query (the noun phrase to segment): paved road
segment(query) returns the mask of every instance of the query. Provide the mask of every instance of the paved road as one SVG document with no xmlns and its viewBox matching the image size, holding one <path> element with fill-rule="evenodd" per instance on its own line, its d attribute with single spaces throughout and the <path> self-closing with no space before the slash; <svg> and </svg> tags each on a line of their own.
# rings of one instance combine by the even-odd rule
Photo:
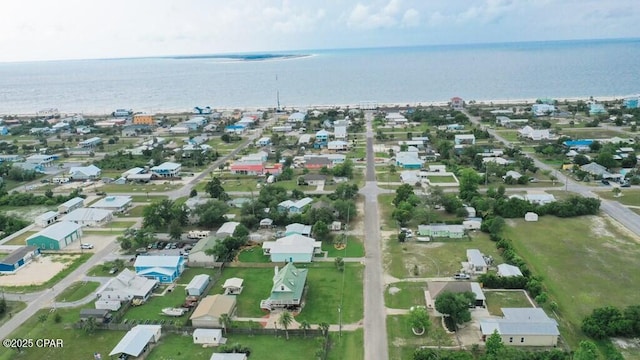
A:
<svg viewBox="0 0 640 360">
<path fill-rule="evenodd" d="M 383 294 L 383 276 L 379 216 L 377 199 L 379 191 L 375 176 L 372 122 L 373 114 L 367 112 L 366 116 L 367 124 L 367 153 L 366 186 L 360 191 L 365 197 L 365 247 L 366 251 L 364 281 L 364 334 L 365 360 L 388 360 L 388 349 L 386 329 L 386 313 Z"/>
<path fill-rule="evenodd" d="M 600 209 L 605 213 L 613 218 L 640 237 L 640 216 L 618 202 L 607 200 L 601 200 L 601 205 Z M 596 194 L 592 192 L 593 188 L 577 182 L 565 175 L 561 173 L 551 166 L 540 161 L 534 157 L 532 157 L 536 166 L 541 169 L 554 172 L 559 180 L 565 182 L 567 191 L 574 192 L 586 197 L 590 197 L 599 198 Z M 503 138 L 492 129 L 486 128 L 490 135 L 507 146 L 512 146 L 511 142 Z M 465 111 L 471 122 L 481 126 L 479 117 L 475 117 Z"/>
<path fill-rule="evenodd" d="M 88 270 L 99 263 L 106 257 L 115 251 L 119 248 L 118 244 L 114 242 L 97 252 L 86 262 L 80 266 L 59 282 L 53 288 L 41 292 L 32 299 L 24 310 L 16 314 L 9 320 L 0 327 L 0 339 L 7 338 L 10 334 L 39 310 L 43 308 L 53 307 L 55 297 L 76 281 L 83 281 Z"/>
</svg>

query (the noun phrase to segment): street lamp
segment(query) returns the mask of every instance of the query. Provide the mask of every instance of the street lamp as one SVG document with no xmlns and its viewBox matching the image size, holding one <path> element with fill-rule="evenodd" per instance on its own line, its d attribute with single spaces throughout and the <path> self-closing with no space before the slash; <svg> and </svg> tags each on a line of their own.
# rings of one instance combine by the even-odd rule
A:
<svg viewBox="0 0 640 360">
<path fill-rule="evenodd" d="M 338 308 L 339 320 L 339 336 L 341 339 L 342 327 L 342 323 L 341 310 L 341 306 L 340 304 Z"/>
</svg>

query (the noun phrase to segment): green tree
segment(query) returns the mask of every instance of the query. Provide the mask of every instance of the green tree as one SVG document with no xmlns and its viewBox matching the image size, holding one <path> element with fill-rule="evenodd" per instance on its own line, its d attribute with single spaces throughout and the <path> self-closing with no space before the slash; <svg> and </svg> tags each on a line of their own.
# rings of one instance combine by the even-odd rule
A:
<svg viewBox="0 0 640 360">
<path fill-rule="evenodd" d="M 345 267 L 345 265 L 344 261 L 342 257 L 336 257 L 334 261 L 336 268 L 341 272 L 343 272 Z"/>
<path fill-rule="evenodd" d="M 329 324 L 325 322 L 321 322 L 320 324 L 319 322 L 319 328 L 321 331 L 324 337 L 328 335 L 328 331 L 330 326 Z"/>
<path fill-rule="evenodd" d="M 445 291 L 436 298 L 435 304 L 436 310 L 442 314 L 445 314 L 449 316 L 455 324 L 462 324 L 471 320 L 471 315 L 469 309 L 470 304 L 475 304 L 475 295 L 473 292 L 455 293 Z"/>
<path fill-rule="evenodd" d="M 227 201 L 230 197 L 225 191 L 222 185 L 221 181 L 218 177 L 214 177 L 213 179 L 208 182 L 205 187 L 205 191 L 212 197 L 210 198 L 218 199 L 223 201 Z"/>
<path fill-rule="evenodd" d="M 218 200 L 209 200 L 208 202 L 199 205 L 195 207 L 194 213 L 198 217 L 197 225 L 210 229 L 219 226 L 227 220 L 223 217 L 229 210 L 229 206 L 225 202 Z"/>
<path fill-rule="evenodd" d="M 495 329 L 494 332 L 487 338 L 486 343 L 486 354 L 492 356 L 492 358 L 497 359 L 497 355 L 503 350 L 505 346 L 502 342 L 502 339 L 499 333 Z"/>
<path fill-rule="evenodd" d="M 471 201 L 474 197 L 478 195 L 478 186 L 482 178 L 473 169 L 469 168 L 465 168 L 460 171 L 459 182 L 459 190 L 460 198 L 465 201 Z"/>
<path fill-rule="evenodd" d="M 308 331 L 311 327 L 310 322 L 306 320 L 302 320 L 299 325 L 300 327 L 301 330 L 302 328 L 305 338 L 307 335 L 307 329 Z"/>
<path fill-rule="evenodd" d="M 289 312 L 285 310 L 280 315 L 278 319 L 278 323 L 284 328 L 287 340 L 289 339 L 288 328 L 291 324 L 293 321 L 293 317 L 290 312 Z"/>
<path fill-rule="evenodd" d="M 402 185 L 396 189 L 396 195 L 392 202 L 393 202 L 393 204 L 397 206 L 401 203 L 408 200 L 412 194 L 413 196 L 414 194 L 414 189 L 411 185 L 407 184 Z"/>
<path fill-rule="evenodd" d="M 596 346 L 593 342 L 586 340 L 580 341 L 579 348 L 574 352 L 573 360 L 595 360 L 599 359 L 598 350 Z"/>
<path fill-rule="evenodd" d="M 82 328 L 87 334 L 92 335 L 95 331 L 97 329 L 98 325 L 95 318 L 93 317 L 88 317 L 82 324 Z"/>
<path fill-rule="evenodd" d="M 330 240 L 330 230 L 327 224 L 323 221 L 317 221 L 314 225 L 312 231 L 315 237 L 321 241 L 326 241 Z"/>
<path fill-rule="evenodd" d="M 176 241 L 181 239 L 182 235 L 183 229 L 181 225 L 178 220 L 174 220 L 169 224 L 168 231 L 170 239 Z"/>
<path fill-rule="evenodd" d="M 429 328 L 431 324 L 426 308 L 422 306 L 415 306 L 410 309 L 409 316 L 409 320 L 412 330 L 415 335 L 422 335 L 428 332 Z"/>
<path fill-rule="evenodd" d="M 191 190 L 189 196 L 191 198 L 196 197 L 198 194 L 197 190 L 194 188 L 192 189 Z"/>
<path fill-rule="evenodd" d="M 225 333 L 226 335 L 227 330 L 231 325 L 232 324 L 232 320 L 229 314 L 225 313 L 220 315 L 219 320 L 220 324 L 223 328 L 223 330 Z"/>
</svg>

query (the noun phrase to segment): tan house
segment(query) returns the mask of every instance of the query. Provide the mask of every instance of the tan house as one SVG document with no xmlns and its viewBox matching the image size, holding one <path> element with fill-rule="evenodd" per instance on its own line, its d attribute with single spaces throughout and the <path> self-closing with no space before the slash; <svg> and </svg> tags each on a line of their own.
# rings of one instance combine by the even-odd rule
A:
<svg viewBox="0 0 640 360">
<path fill-rule="evenodd" d="M 483 342 L 495 331 L 501 336 L 503 344 L 513 346 L 526 346 L 556 347 L 559 335 L 558 325 L 555 320 L 547 316 L 543 309 L 539 308 L 501 308 L 505 317 L 498 319 L 485 319 L 480 321 L 480 326 Z"/>
<path fill-rule="evenodd" d="M 206 328 L 221 328 L 220 317 L 221 315 L 226 314 L 232 316 L 236 308 L 236 297 L 231 295 L 222 295 L 218 294 L 208 296 L 202 299 L 192 314 L 190 318 L 193 327 Z"/>
</svg>

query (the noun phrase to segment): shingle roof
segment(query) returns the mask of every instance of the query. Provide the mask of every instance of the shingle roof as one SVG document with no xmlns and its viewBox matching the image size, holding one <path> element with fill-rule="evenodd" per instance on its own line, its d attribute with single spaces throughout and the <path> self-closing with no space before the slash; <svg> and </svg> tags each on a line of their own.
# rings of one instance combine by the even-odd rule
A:
<svg viewBox="0 0 640 360">
<path fill-rule="evenodd" d="M 190 319 L 197 319 L 202 317 L 211 316 L 218 317 L 223 314 L 228 314 L 232 312 L 236 302 L 236 296 L 217 294 L 213 295 L 207 296 L 201 300 L 199 304 L 193 312 Z"/>
</svg>

